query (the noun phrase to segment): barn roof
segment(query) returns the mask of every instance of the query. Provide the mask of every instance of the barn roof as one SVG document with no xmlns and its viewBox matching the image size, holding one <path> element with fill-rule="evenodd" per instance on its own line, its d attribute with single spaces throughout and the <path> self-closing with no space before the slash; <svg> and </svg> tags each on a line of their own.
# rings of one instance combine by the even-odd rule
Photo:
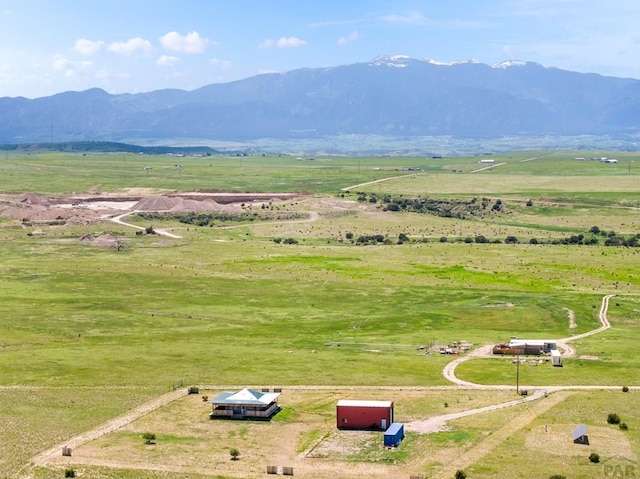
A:
<svg viewBox="0 0 640 479">
<path fill-rule="evenodd" d="M 363 400 L 339 400 L 337 404 L 338 407 L 342 406 L 355 407 L 393 407 L 393 401 Z"/>
<path fill-rule="evenodd" d="M 280 393 L 264 393 L 245 388 L 237 392 L 223 392 L 208 402 L 218 404 L 232 404 L 255 405 L 267 405 L 275 401 L 279 397 Z"/>
</svg>

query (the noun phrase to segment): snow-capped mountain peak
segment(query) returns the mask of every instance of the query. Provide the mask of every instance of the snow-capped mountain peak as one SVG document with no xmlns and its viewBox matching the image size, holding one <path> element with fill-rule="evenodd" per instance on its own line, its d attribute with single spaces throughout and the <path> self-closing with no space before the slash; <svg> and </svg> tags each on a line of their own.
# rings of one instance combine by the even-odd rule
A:
<svg viewBox="0 0 640 479">
<path fill-rule="evenodd" d="M 505 69 L 510 67 L 521 66 L 526 66 L 527 62 L 519 60 L 507 60 L 509 61 L 504 61 L 499 63 L 491 64 L 492 68 L 501 69 Z"/>
<path fill-rule="evenodd" d="M 406 55 L 380 55 L 371 60 L 371 65 L 378 66 L 401 67 L 406 67 L 408 63 L 411 59 L 411 57 Z"/>
</svg>

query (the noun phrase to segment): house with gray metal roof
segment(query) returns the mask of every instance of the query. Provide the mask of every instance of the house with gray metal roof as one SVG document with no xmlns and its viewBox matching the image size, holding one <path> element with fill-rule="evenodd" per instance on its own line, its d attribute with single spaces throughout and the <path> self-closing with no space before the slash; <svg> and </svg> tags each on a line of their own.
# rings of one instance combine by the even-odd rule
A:
<svg viewBox="0 0 640 479">
<path fill-rule="evenodd" d="M 280 409 L 278 402 L 279 392 L 260 392 L 246 388 L 236 392 L 222 392 L 213 399 L 209 401 L 212 405 L 211 419 L 243 419 L 270 420 Z"/>
</svg>

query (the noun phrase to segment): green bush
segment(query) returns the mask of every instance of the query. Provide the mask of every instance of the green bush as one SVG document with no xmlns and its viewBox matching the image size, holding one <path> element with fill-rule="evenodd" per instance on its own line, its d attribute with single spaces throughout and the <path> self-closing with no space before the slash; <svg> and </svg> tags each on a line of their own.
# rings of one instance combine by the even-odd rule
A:
<svg viewBox="0 0 640 479">
<path fill-rule="evenodd" d="M 625 431 L 628 430 L 628 425 L 625 423 L 621 423 L 619 426 L 620 429 Z"/>
<path fill-rule="evenodd" d="M 463 470 L 457 470 L 454 477 L 456 478 L 454 479 L 466 479 L 467 475 L 466 474 Z"/>
<path fill-rule="evenodd" d="M 558 474 L 551 475 L 549 479 L 566 479 L 566 476 Z"/>
<path fill-rule="evenodd" d="M 75 470 L 73 469 L 66 469 L 64 475 L 65 478 L 75 478 L 76 476 Z"/>
<path fill-rule="evenodd" d="M 607 423 L 610 424 L 620 424 L 620 417 L 615 413 L 609 413 L 607 419 Z"/>
<path fill-rule="evenodd" d="M 600 458 L 598 454 L 594 452 L 589 455 L 589 461 L 593 463 L 598 463 L 600 462 Z"/>
<path fill-rule="evenodd" d="M 623 386 L 622 388 L 622 392 L 629 392 L 629 390 L 628 386 Z"/>
</svg>

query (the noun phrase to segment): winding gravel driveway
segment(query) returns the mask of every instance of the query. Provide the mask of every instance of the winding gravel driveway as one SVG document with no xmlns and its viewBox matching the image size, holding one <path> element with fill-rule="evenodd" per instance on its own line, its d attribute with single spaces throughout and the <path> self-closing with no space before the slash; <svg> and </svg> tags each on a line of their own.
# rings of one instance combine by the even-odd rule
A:
<svg viewBox="0 0 640 479">
<path fill-rule="evenodd" d="M 472 351 L 464 356 L 459 357 L 447 364 L 443 370 L 443 374 L 446 379 L 455 384 L 469 388 L 488 387 L 459 379 L 455 374 L 457 366 L 466 361 L 480 357 L 492 357 L 491 351 L 494 345 L 485 345 Z M 575 349 L 567 343 L 590 336 L 604 331 L 610 328 L 610 324 L 607 315 L 609 300 L 616 295 L 611 294 L 603 297 L 599 314 L 600 327 L 591 331 L 558 340 L 556 345 L 565 351 L 565 357 L 570 357 L 575 355 Z M 494 386 L 499 389 L 505 388 L 505 386 Z"/>
</svg>

